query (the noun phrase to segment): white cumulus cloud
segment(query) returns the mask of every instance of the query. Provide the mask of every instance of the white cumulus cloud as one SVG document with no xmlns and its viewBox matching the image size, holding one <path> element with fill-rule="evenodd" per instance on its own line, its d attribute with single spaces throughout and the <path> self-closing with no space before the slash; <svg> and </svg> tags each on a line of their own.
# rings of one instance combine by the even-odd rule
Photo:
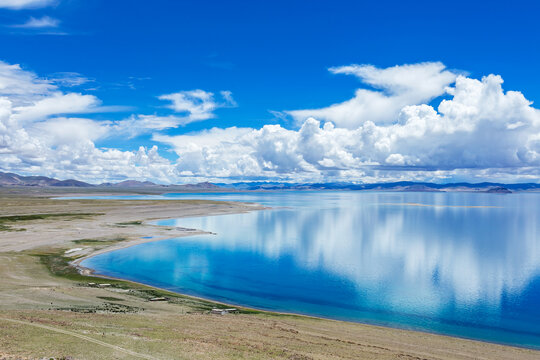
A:
<svg viewBox="0 0 540 360">
<path fill-rule="evenodd" d="M 31 72 L 24 70 L 18 65 L 10 65 L 0 61 L 0 170 L 29 174 L 39 174 L 64 178 L 75 178 L 88 181 L 100 182 L 105 180 L 131 178 L 148 179 L 167 182 L 174 178 L 174 167 L 165 159 L 160 157 L 155 146 L 148 149 L 141 147 L 136 151 L 98 148 L 94 142 L 109 136 L 114 128 L 113 122 L 61 116 L 67 114 L 78 114 L 99 111 L 101 102 L 95 96 L 76 93 L 62 93 L 52 81 L 41 79 Z"/>
<path fill-rule="evenodd" d="M 55 81 L 43 79 L 19 66 L 0 62 L 0 170 L 39 174 L 97 182 L 129 178 L 176 183 L 203 180 L 268 179 L 309 182 L 326 181 L 360 181 L 409 180 L 450 181 L 455 180 L 536 181 L 540 175 L 540 111 L 519 91 L 504 91 L 502 78 L 495 74 L 476 79 L 448 71 L 441 63 L 425 63 L 381 69 L 356 65 L 332 69 L 332 71 L 353 74 L 375 89 L 363 91 L 387 104 L 353 111 L 360 116 L 351 120 L 327 109 L 306 118 L 298 117 L 298 128 L 267 124 L 259 128 L 215 128 L 178 135 L 171 135 L 164 131 L 192 122 L 213 118 L 217 108 L 237 106 L 230 92 L 222 91 L 218 96 L 203 90 L 182 91 L 158 97 L 170 103 L 173 114 L 135 114 L 121 121 L 87 119 L 80 115 L 104 110 L 100 100 L 96 96 L 61 90 Z M 106 139 L 110 145 L 115 138 L 129 139 L 135 145 L 140 134 L 150 134 L 154 144 L 128 151 L 97 146 Z M 179 159 L 169 160 L 159 155 L 157 144 L 165 144 L 175 152 Z M 350 102 L 357 102 L 358 94 Z M 298 110 L 307 114 L 312 110 Z"/>
<path fill-rule="evenodd" d="M 446 90 L 452 98 L 440 101 L 437 109 L 425 104 L 403 106 L 392 123 L 379 123 L 368 120 L 353 128 L 337 127 L 331 122 L 322 123 L 314 118 L 307 118 L 298 130 L 287 129 L 277 125 L 266 125 L 259 129 L 218 129 L 174 137 L 154 136 L 155 140 L 173 145 L 180 159 L 178 164 L 189 169 L 190 173 L 200 176 L 250 176 L 259 175 L 271 177 L 317 179 L 331 177 L 353 180 L 363 180 L 363 176 L 390 176 L 394 179 L 407 178 L 431 178 L 436 171 L 440 176 L 464 173 L 471 177 L 509 174 L 536 175 L 540 164 L 540 112 L 519 92 L 511 91 L 503 92 L 501 76 L 490 75 L 478 80 L 459 75 L 456 79 L 454 85 Z"/>
</svg>

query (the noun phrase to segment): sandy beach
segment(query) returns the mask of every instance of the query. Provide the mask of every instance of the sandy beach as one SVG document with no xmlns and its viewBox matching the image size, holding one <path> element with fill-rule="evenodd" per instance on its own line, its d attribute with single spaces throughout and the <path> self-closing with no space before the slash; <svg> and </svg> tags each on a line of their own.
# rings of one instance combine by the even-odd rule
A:
<svg viewBox="0 0 540 360">
<path fill-rule="evenodd" d="M 537 359 L 540 355 L 538 351 L 425 333 L 352 323 L 242 309 L 239 314 L 215 315 L 209 311 L 222 305 L 205 300 L 171 293 L 128 281 L 108 280 L 78 273 L 69 265 L 94 254 L 144 242 L 190 235 L 199 233 L 191 229 L 150 225 L 152 220 L 193 216 L 204 216 L 264 210 L 261 205 L 195 200 L 56 200 L 49 197 L 69 194 L 65 191 L 56 195 L 53 191 L 45 196 L 29 192 L 3 188 L 0 192 L 0 332 L 0 359 L 72 358 L 77 359 L 130 359 L 134 358 L 157 359 L 330 359 Z M 149 301 L 157 298 L 165 301 Z"/>
</svg>

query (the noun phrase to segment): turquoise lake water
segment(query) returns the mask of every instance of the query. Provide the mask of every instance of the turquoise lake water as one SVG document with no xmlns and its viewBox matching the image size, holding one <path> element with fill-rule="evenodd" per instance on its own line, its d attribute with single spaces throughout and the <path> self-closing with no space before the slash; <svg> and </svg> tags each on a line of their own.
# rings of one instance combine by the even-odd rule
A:
<svg viewBox="0 0 540 360">
<path fill-rule="evenodd" d="M 215 233 L 147 243 L 95 256 L 84 261 L 82 265 L 94 269 L 100 274 L 129 279 L 174 291 L 229 303 L 269 310 L 289 312 L 417 330 L 536 348 L 540 348 L 540 194 L 413 193 L 335 192 L 277 192 L 273 193 L 175 194 L 159 196 L 120 198 L 196 198 L 255 202 L 270 206 L 274 209 L 240 214 L 157 221 L 159 225 L 201 229 Z"/>
</svg>

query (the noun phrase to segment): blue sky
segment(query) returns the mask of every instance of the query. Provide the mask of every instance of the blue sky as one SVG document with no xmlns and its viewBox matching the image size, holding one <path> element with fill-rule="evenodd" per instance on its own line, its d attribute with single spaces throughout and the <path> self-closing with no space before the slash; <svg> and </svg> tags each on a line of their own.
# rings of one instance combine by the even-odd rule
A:
<svg viewBox="0 0 540 360">
<path fill-rule="evenodd" d="M 164 1 L 0 0 L 0 60 L 7 66 L 19 65 L 21 72 L 35 76 L 32 82 L 48 82 L 55 86 L 46 92 L 28 94 L 21 104 L 12 90 L 2 93 L 11 103 L 11 128 L 5 130 L 13 139 L 0 144 L 1 170 L 95 181 L 134 178 L 166 182 L 189 182 L 207 179 L 218 181 L 265 179 L 289 181 L 318 181 L 343 180 L 359 182 L 402 180 L 456 181 L 465 180 L 537 181 L 536 109 L 522 101 L 497 102 L 498 115 L 485 115 L 494 105 L 485 99 L 475 105 L 483 115 L 472 120 L 450 111 L 444 114 L 456 129 L 445 131 L 456 139 L 441 144 L 440 128 L 396 144 L 392 139 L 352 143 L 369 120 L 382 129 L 403 121 L 403 106 L 431 106 L 437 111 L 441 101 L 453 96 L 439 89 L 454 86 L 457 75 L 476 82 L 491 74 L 503 77 L 502 92 L 517 91 L 534 104 L 540 100 L 540 28 L 537 24 L 540 3 L 533 1 L 450 2 L 354 1 Z M 313 110 L 350 101 L 361 88 L 386 95 L 399 92 L 403 84 L 394 79 L 392 85 L 372 79 L 373 73 L 328 69 L 357 64 L 369 64 L 380 70 L 408 64 L 445 64 L 435 71 L 455 74 L 437 84 L 437 89 L 414 89 L 424 93 L 398 101 L 395 113 L 372 117 L 347 109 L 344 116 Z M 22 105 L 28 106 L 57 93 L 91 96 L 97 104 L 70 110 L 49 111 L 22 122 L 16 113 Z M 350 132 L 339 135 L 325 131 L 325 154 L 310 160 L 309 149 L 300 149 L 298 133 L 309 116 L 320 122 L 320 130 L 327 121 Z M 190 108 L 159 96 L 181 93 L 182 100 L 197 88 L 212 95 L 209 110 L 194 121 Z M 171 126 L 126 132 L 135 123 L 118 123 L 130 118 L 140 121 L 140 116 L 185 117 Z M 65 121 L 94 136 L 76 137 L 75 144 L 90 141 L 94 148 L 83 150 L 66 140 L 69 135 L 58 133 Z M 22 129 L 33 139 L 41 157 L 16 147 L 13 132 Z M 491 145 L 478 138 L 484 134 L 503 136 L 505 149 L 485 149 Z M 396 77 L 418 76 L 418 82 L 433 82 L 430 76 L 404 68 Z M 117 164 L 108 163 L 113 149 L 124 153 Z M 63 146 L 81 154 L 71 158 L 58 152 Z M 233 127 L 262 132 L 253 136 L 237 130 L 215 131 Z M 143 146 L 146 160 L 130 160 Z M 507 113 L 527 113 L 524 119 L 509 119 Z M 263 129 L 282 133 L 279 139 L 268 136 Z M 237 151 L 250 153 L 250 158 L 231 157 Z M 497 130 L 504 120 L 510 132 L 503 134 Z M 415 144 L 427 142 L 439 145 L 421 149 Z M 456 125 L 473 121 L 475 130 Z M 275 143 L 290 147 L 289 152 L 274 148 Z M 382 155 L 380 143 L 391 141 Z M 229 91 L 232 99 L 224 99 L 220 92 Z M 83 159 L 83 152 L 95 152 L 91 158 Z M 150 161 L 146 153 L 157 146 Z M 497 80 L 484 86 L 497 87 Z M 225 137 L 229 143 L 215 143 Z M 524 127 L 518 137 L 516 127 Z M 526 140 L 526 149 L 518 146 Z M 434 157 L 421 158 L 427 152 Z M 347 121 L 338 116 L 353 117 Z M 47 139 L 38 138 L 47 132 Z"/>
</svg>

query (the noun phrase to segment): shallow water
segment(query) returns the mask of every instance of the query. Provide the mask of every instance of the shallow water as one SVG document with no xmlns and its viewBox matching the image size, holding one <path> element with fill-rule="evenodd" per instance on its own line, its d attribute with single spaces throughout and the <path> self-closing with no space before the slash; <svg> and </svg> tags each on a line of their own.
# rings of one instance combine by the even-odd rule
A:
<svg viewBox="0 0 540 360">
<path fill-rule="evenodd" d="M 277 193 L 171 194 L 160 198 L 200 198 L 259 202 L 274 207 L 270 210 L 240 214 L 158 221 L 162 225 L 202 229 L 216 233 L 148 243 L 99 255 L 84 261 L 81 265 L 96 269 L 97 273 L 134 280 L 175 291 L 230 303 L 270 310 L 300 313 L 332 318 L 427 331 L 483 340 L 540 348 L 540 194 L 528 193 L 507 195 L 462 193 L 284 192 Z"/>
</svg>

